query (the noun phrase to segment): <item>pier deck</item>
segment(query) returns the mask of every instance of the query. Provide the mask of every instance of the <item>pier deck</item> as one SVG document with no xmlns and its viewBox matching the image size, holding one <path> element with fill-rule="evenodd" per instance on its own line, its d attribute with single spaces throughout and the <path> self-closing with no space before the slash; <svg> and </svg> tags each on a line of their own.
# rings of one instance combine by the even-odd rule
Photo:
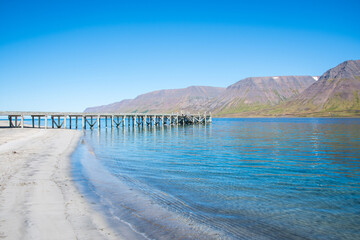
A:
<svg viewBox="0 0 360 240">
<path fill-rule="evenodd" d="M 0 116 L 7 116 L 9 123 L 9 127 L 25 128 L 25 118 L 31 118 L 32 122 L 32 127 L 44 128 L 48 128 L 48 122 L 50 119 L 52 128 L 76 128 L 81 127 L 85 130 L 88 126 L 91 130 L 95 127 L 99 128 L 104 127 L 108 127 L 109 119 L 111 128 L 116 127 L 116 128 L 128 126 L 137 127 L 149 126 L 180 125 L 207 124 L 212 122 L 211 114 L 178 114 L 180 113 L 172 114 L 158 114 L 136 113 L 93 113 L 71 112 L 31 112 L 9 111 L 0 111 Z M 37 119 L 37 126 L 35 126 L 35 122 Z M 44 118 L 44 123 L 41 122 Z"/>
</svg>

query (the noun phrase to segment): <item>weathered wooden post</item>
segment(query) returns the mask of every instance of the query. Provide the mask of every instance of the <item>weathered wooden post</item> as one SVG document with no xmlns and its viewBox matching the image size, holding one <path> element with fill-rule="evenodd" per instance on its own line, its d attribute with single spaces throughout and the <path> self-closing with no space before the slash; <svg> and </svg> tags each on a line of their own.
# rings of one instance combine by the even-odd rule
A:
<svg viewBox="0 0 360 240">
<path fill-rule="evenodd" d="M 21 115 L 21 128 L 24 128 L 24 115 Z"/>
<path fill-rule="evenodd" d="M 76 116 L 76 129 L 78 129 L 78 116 Z"/>
<path fill-rule="evenodd" d="M 32 114 L 32 126 L 34 129 L 34 116 Z"/>
<path fill-rule="evenodd" d="M 68 128 L 67 127 L 66 120 L 67 120 L 67 116 L 65 114 L 64 116 L 64 129 Z"/>
<path fill-rule="evenodd" d="M 70 123 L 69 126 L 70 124 L 69 128 L 72 129 L 72 120 L 71 122 L 72 119 L 70 114 L 69 116 Z"/>
<path fill-rule="evenodd" d="M 47 121 L 48 115 L 45 115 L 45 129 L 47 129 Z"/>
<path fill-rule="evenodd" d="M 113 115 L 111 115 L 111 128 L 113 128 Z"/>
<path fill-rule="evenodd" d="M 125 114 L 122 118 L 123 119 L 122 123 L 124 129 L 125 128 L 125 124 L 126 116 Z"/>
<path fill-rule="evenodd" d="M 100 129 L 100 116 L 99 114 L 97 118 L 98 122 L 98 129 Z"/>
<path fill-rule="evenodd" d="M 86 120 L 87 122 L 86 116 L 83 116 L 82 118 L 83 124 L 83 128 L 86 129 Z"/>
</svg>

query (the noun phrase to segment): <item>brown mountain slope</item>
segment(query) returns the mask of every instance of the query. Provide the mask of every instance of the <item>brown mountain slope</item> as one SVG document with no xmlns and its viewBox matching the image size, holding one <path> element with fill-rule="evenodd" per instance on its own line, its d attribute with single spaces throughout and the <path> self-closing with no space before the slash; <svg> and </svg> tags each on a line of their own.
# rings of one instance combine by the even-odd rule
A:
<svg viewBox="0 0 360 240">
<path fill-rule="evenodd" d="M 306 76 L 281 76 L 277 77 L 252 77 L 241 80 L 234 84 L 229 86 L 224 92 L 224 93 L 209 104 L 209 107 L 219 115 L 224 114 L 244 112 L 265 109 L 280 103 L 288 99 L 293 96 L 297 95 L 303 91 L 308 87 L 315 82 L 316 77 Z"/>
<path fill-rule="evenodd" d="M 182 89 L 164 90 L 156 91 L 141 95 L 132 100 L 127 100 L 107 105 L 85 109 L 86 112 L 157 112 L 165 113 L 183 111 L 197 112 L 212 111 L 218 116 L 235 117 L 258 116 L 360 116 L 360 60 L 350 60 L 342 63 L 326 72 L 316 81 L 317 77 L 305 76 L 256 77 L 248 78 L 241 80 L 225 89 L 224 88 L 204 87 L 195 86 Z"/>
<path fill-rule="evenodd" d="M 124 112 L 122 113 L 130 112 L 166 113 L 185 111 L 196 112 L 203 112 L 209 110 L 204 107 L 206 103 L 218 96 L 225 90 L 224 88 L 201 86 L 191 86 L 191 87 L 180 89 L 176 89 L 160 90 L 140 95 L 134 99 L 130 100 L 125 100 L 104 106 L 92 107 L 85 109 L 85 112 Z"/>
<path fill-rule="evenodd" d="M 358 114 L 360 111 L 360 103 L 359 99 L 360 91 L 360 60 L 349 60 L 351 61 L 346 61 L 329 70 L 322 75 L 317 82 L 312 85 L 303 92 L 286 103 L 281 105 L 274 110 L 286 114 L 298 114 L 326 116 L 334 116 L 338 115 L 342 116 Z"/>
</svg>

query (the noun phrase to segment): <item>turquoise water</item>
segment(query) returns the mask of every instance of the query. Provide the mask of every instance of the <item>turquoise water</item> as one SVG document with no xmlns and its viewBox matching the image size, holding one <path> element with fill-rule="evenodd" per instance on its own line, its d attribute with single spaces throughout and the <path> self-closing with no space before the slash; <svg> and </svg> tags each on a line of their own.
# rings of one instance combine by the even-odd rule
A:
<svg viewBox="0 0 360 240">
<path fill-rule="evenodd" d="M 293 119 L 214 119 L 213 124 L 207 125 L 138 128 L 85 130 L 82 143 L 72 157 L 74 178 L 81 191 L 97 209 L 105 214 L 112 225 L 130 239 L 360 239 L 360 119 L 337 119 L 295 118 Z"/>
</svg>

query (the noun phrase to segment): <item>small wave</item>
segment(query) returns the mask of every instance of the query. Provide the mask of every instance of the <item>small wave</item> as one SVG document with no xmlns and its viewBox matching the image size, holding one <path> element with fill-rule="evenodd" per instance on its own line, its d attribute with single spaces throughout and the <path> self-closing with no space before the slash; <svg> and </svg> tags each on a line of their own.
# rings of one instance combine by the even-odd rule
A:
<svg viewBox="0 0 360 240">
<path fill-rule="evenodd" d="M 222 232 L 214 229 L 193 219 L 180 214 L 185 206 L 189 208 L 185 203 L 172 198 L 164 193 L 147 190 L 151 197 L 147 196 L 143 192 L 146 186 L 142 186 L 133 179 L 127 179 L 128 182 L 132 182 L 131 186 L 127 185 L 124 181 L 113 175 L 104 167 L 96 157 L 91 146 L 83 139 L 80 146 L 73 155 L 73 171 L 77 176 L 74 180 L 81 185 L 81 189 L 85 195 L 98 205 L 98 208 L 105 212 L 109 221 L 114 228 L 124 230 L 124 225 L 128 226 L 128 231 L 132 231 L 136 234 L 136 239 L 230 239 Z M 170 211 L 156 202 L 157 200 L 169 204 L 178 213 Z M 135 184 L 140 188 L 134 189 Z"/>
</svg>

